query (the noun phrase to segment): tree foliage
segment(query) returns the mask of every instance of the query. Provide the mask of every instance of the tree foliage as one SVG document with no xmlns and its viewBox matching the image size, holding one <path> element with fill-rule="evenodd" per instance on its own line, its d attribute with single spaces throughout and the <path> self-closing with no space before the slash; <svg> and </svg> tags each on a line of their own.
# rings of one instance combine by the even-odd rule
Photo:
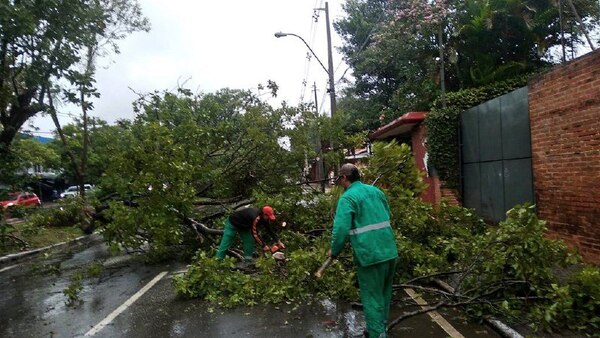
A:
<svg viewBox="0 0 600 338">
<path fill-rule="evenodd" d="M 145 241 L 149 242 L 152 249 L 163 250 L 167 247 L 181 243 L 184 236 L 181 226 L 181 215 L 207 214 L 207 210 L 198 210 L 193 206 L 207 199 L 236 199 L 248 198 L 255 194 L 270 194 L 301 181 L 302 169 L 306 158 L 312 158 L 316 154 L 311 133 L 318 132 L 311 127 L 320 121 L 305 110 L 285 107 L 275 110 L 248 91 L 227 89 L 213 93 L 196 95 L 185 89 L 176 92 L 152 93 L 141 97 L 134 106 L 138 114 L 135 120 L 120 131 L 119 142 L 107 146 L 105 150 L 110 156 L 101 184 L 104 191 L 113 192 L 121 199 L 129 199 L 135 195 L 136 207 L 132 209 L 119 203 L 111 204 L 110 212 L 112 221 L 104 230 L 108 239 L 138 249 Z"/>
<path fill-rule="evenodd" d="M 545 238 L 546 224 L 536 217 L 532 206 L 518 206 L 508 212 L 507 220 L 494 227 L 487 226 L 472 210 L 443 204 L 436 208 L 414 197 L 423 187 L 411 157 L 402 155 L 408 152 L 406 146 L 391 143 L 375 145 L 374 164 L 365 173 L 366 182 L 377 180 L 388 196 L 400 255 L 394 284 L 396 290 L 407 286 L 430 295 L 438 301 L 426 309 L 406 313 L 392 321 L 392 326 L 411 316 L 447 306 L 464 308 L 471 317 L 480 318 L 491 315 L 501 316 L 509 321 L 524 320 L 538 324 L 537 328 L 557 330 L 572 329 L 594 335 L 598 324 L 594 317 L 600 303 L 595 296 L 599 291 L 597 268 L 589 266 L 562 280 L 557 279 L 555 272 L 558 268 L 574 269 L 579 260 L 562 242 Z M 272 202 L 291 225 L 290 229 L 281 232 L 286 248 L 288 276 L 279 274 L 273 259 L 267 256 L 259 256 L 254 274 L 245 274 L 237 268 L 233 260 L 217 261 L 211 258 L 214 252 L 214 246 L 199 251 L 188 271 L 174 280 L 175 288 L 180 295 L 187 297 L 199 297 L 222 307 L 306 300 L 324 297 L 356 301 L 355 276 L 349 252 L 326 271 L 324 280 L 316 280 L 312 275 L 324 258 L 330 242 L 330 231 L 315 231 L 325 222 L 328 229 L 333 219 L 332 207 L 339 196 L 339 192 L 323 195 L 294 194 L 283 190 L 279 196 L 257 196 L 260 201 Z M 451 289 L 436 287 L 436 280 L 443 280 Z M 394 300 L 401 303 L 400 296 Z"/>
<path fill-rule="evenodd" d="M 0 182 L 14 187 L 20 189 L 39 178 L 27 175 L 28 168 L 43 168 L 47 170 L 57 170 L 61 168 L 60 157 L 58 152 L 53 148 L 51 144 L 43 144 L 29 135 L 17 135 L 17 136 L 10 150 L 2 155 L 4 161 L 0 169 Z"/>
<path fill-rule="evenodd" d="M 557 61 L 552 49 L 561 45 L 560 20 L 556 1 L 501 0 L 487 1 L 474 0 L 460 1 L 450 0 L 426 1 L 416 0 L 406 1 L 348 0 L 344 8 L 348 16 L 337 22 L 335 27 L 346 42 L 341 49 L 353 71 L 356 82 L 348 90 L 340 105 L 353 117 L 350 121 L 371 129 L 377 127 L 379 118 L 386 122 L 398 117 L 408 111 L 428 110 L 439 95 L 442 80 L 448 92 L 484 85 L 511 78 L 518 74 L 535 71 Z M 570 7 L 563 2 L 563 25 L 566 31 L 566 46 L 572 48 L 583 38 L 583 30 Z M 573 2 L 579 13 L 588 26 L 588 30 L 597 28 L 600 17 L 600 6 L 594 0 L 579 0 Z M 445 72 L 443 79 L 440 66 L 443 62 Z M 350 124 L 346 128 L 357 127 Z"/>
<path fill-rule="evenodd" d="M 81 72 L 78 68 L 84 54 L 84 48 L 97 45 L 102 41 L 114 41 L 123 37 L 125 32 L 140 29 L 147 29 L 147 21 L 142 17 L 138 3 L 134 0 L 113 0 L 91 1 L 53 0 L 35 1 L 1 1 L 0 6 L 0 122 L 2 126 L 0 133 L 0 151 L 5 152 L 10 145 L 20 127 L 30 118 L 40 112 L 48 111 L 49 100 L 53 94 L 53 86 L 62 84 L 61 79 L 74 83 L 81 82 Z M 65 87 L 66 96 L 72 98 L 76 95 Z M 93 78 L 89 76 L 84 81 L 88 83 L 93 82 Z"/>
<path fill-rule="evenodd" d="M 87 157 L 86 183 L 98 183 L 110 163 L 111 151 L 125 130 L 129 122 L 121 121 L 114 125 L 110 125 L 104 120 L 97 118 L 88 118 L 88 124 L 90 128 L 88 136 L 89 140 L 89 147 Z M 59 140 L 55 132 L 55 140 L 49 145 L 60 155 L 60 162 L 61 176 L 68 182 L 73 183 L 77 182 L 76 174 L 68 154 L 68 150 L 76 154 L 81 154 L 83 146 L 84 129 L 82 121 L 77 117 L 73 122 L 61 127 L 65 141 L 63 144 L 62 140 Z"/>
</svg>

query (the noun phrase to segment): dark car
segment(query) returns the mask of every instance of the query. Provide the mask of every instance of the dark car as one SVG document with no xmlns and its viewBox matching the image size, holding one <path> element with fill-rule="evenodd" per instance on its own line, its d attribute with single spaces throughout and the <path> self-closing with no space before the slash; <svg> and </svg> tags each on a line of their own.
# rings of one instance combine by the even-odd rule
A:
<svg viewBox="0 0 600 338">
<path fill-rule="evenodd" d="M 41 206 L 41 201 L 35 193 L 27 192 L 14 192 L 12 193 L 8 193 L 8 197 L 0 202 L 0 205 L 6 208 L 12 207 L 14 206 L 37 207 Z"/>
</svg>

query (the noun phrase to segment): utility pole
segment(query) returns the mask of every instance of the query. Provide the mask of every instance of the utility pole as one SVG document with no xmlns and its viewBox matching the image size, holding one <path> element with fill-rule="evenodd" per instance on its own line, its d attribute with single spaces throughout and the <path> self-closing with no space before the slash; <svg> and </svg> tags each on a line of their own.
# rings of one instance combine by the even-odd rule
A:
<svg viewBox="0 0 600 338">
<path fill-rule="evenodd" d="M 324 181 L 326 173 L 325 174 L 322 146 L 321 138 L 318 126 L 317 125 L 316 145 L 318 156 L 318 160 L 316 170 L 318 179 L 322 181 L 320 183 L 321 187 L 321 191 L 325 193 L 325 181 Z M 315 111 L 318 119 L 319 113 L 317 94 L 316 82 L 314 82 L 313 84 Z"/>
<path fill-rule="evenodd" d="M 328 90 L 330 98 L 330 117 L 333 118 L 336 112 L 336 97 L 335 90 L 334 73 L 332 52 L 331 29 L 330 24 L 329 9 L 328 2 L 325 2 L 325 8 L 320 8 L 316 9 L 325 11 L 326 19 L 327 46 L 328 56 L 328 70 L 327 70 L 329 82 L 329 88 Z M 328 175 L 323 168 L 324 173 L 324 177 Z M 322 189 L 324 190 L 325 181 L 323 182 Z M 330 142 L 327 142 L 328 146 L 331 146 Z"/>
<path fill-rule="evenodd" d="M 446 99 L 445 76 L 445 60 L 444 55 L 443 32 L 443 25 L 441 20 L 440 25 L 438 32 L 439 45 L 440 65 L 440 76 L 441 94 L 442 104 L 443 108 L 446 108 Z"/>
<path fill-rule="evenodd" d="M 326 15 L 327 36 L 328 52 L 328 68 L 329 84 L 330 106 L 330 116 L 333 117 L 336 111 L 336 104 L 335 89 L 334 74 L 332 54 L 332 49 L 331 34 L 329 13 L 328 2 L 325 2 L 325 8 L 320 8 L 317 10 L 324 10 Z"/>
<path fill-rule="evenodd" d="M 291 33 L 278 32 L 274 34 L 276 38 L 279 38 L 287 36 L 294 36 L 300 39 L 314 56 L 319 63 L 328 74 L 329 87 L 328 91 L 330 98 L 330 116 L 333 117 L 336 111 L 336 104 L 335 89 L 334 74 L 332 52 L 331 32 L 330 25 L 328 2 L 325 2 L 325 8 L 315 8 L 315 10 L 324 11 L 326 15 L 328 54 L 328 65 L 327 69 L 306 41 L 299 35 Z M 319 155 L 317 167 L 317 176 L 321 181 L 321 188 L 323 192 L 327 183 L 325 179 L 327 173 L 325 172 L 322 147 L 320 135 L 318 135 L 317 140 L 318 153 Z M 315 104 L 318 117 L 318 109 L 316 95 L 316 83 L 313 88 L 315 88 Z"/>
</svg>

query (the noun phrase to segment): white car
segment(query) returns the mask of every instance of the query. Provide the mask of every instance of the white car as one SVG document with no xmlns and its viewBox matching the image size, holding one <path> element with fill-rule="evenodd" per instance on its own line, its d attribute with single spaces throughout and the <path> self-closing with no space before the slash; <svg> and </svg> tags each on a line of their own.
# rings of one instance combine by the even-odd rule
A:
<svg viewBox="0 0 600 338">
<path fill-rule="evenodd" d="M 63 198 L 75 196 L 79 195 L 79 186 L 73 185 L 74 186 L 69 186 L 65 191 L 60 194 L 60 198 Z M 93 186 L 89 184 L 84 184 L 84 188 L 86 192 L 92 190 Z"/>
</svg>

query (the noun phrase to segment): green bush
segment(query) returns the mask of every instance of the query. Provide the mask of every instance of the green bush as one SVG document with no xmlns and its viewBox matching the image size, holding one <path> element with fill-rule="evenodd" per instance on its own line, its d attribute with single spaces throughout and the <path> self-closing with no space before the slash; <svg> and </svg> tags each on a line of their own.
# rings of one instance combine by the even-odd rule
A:
<svg viewBox="0 0 600 338">
<path fill-rule="evenodd" d="M 396 198 L 403 198 L 407 197 L 412 198 L 417 196 L 427 188 L 422 178 L 422 173 L 416 166 L 410 147 L 406 144 L 399 144 L 394 140 L 390 142 L 375 142 L 372 147 L 373 149 L 373 154 L 369 160 L 369 166 L 363 170 L 362 174 L 364 183 L 374 183 L 379 187 L 386 190 L 389 196 Z"/>
<path fill-rule="evenodd" d="M 349 269 L 339 262 L 332 264 L 320 280 L 316 280 L 312 273 L 317 270 L 325 256 L 326 242 L 322 241 L 317 247 L 295 250 L 288 253 L 288 260 L 286 266 L 287 276 L 280 275 L 277 271 L 275 259 L 268 257 L 260 257 L 256 262 L 257 273 L 247 274 L 235 269 L 235 260 L 228 257 L 222 260 L 217 260 L 203 251 L 199 251 L 193 263 L 185 274 L 175 277 L 173 281 L 177 292 L 181 296 L 189 298 L 201 298 L 222 307 L 232 307 L 240 305 L 254 305 L 258 303 L 279 303 L 285 301 L 299 301 L 308 299 L 312 297 L 330 297 L 338 299 L 358 300 L 358 294 L 355 284 L 355 275 L 353 270 Z"/>
<path fill-rule="evenodd" d="M 572 275 L 568 282 L 564 285 L 552 284 L 546 296 L 548 301 L 535 307 L 532 311 L 531 319 L 537 329 L 554 330 L 568 329 L 582 332 L 589 336 L 600 337 L 600 268 L 588 265 L 583 267 L 580 271 Z"/>
<path fill-rule="evenodd" d="M 479 319 L 492 314 L 508 319 L 517 318 L 533 323 L 535 328 L 556 331 L 567 329 L 598 336 L 600 325 L 600 270 L 596 267 L 588 266 L 575 274 L 566 282 L 561 283 L 556 276 L 557 269 L 569 269 L 580 262 L 580 257 L 570 251 L 563 241 L 549 239 L 545 235 L 547 230 L 545 221 L 538 219 L 531 205 L 516 206 L 507 213 L 507 220 L 495 226 L 486 226 L 471 210 L 442 204 L 437 208 L 416 199 L 405 201 L 392 210 L 396 221 L 397 240 L 400 254 L 397 275 L 400 282 L 417 277 L 430 276 L 443 276 L 445 272 L 462 271 L 448 275 L 447 282 L 462 290 L 462 296 L 469 299 L 479 300 L 465 306 L 468 314 Z"/>
<path fill-rule="evenodd" d="M 443 203 L 436 208 L 430 204 L 419 199 L 406 199 L 401 203 L 396 203 L 396 207 L 392 209 L 393 218 L 397 233 L 397 240 L 399 245 L 402 280 L 449 270 L 464 254 L 465 243 L 472 242 L 476 236 L 482 234 L 487 228 L 484 222 L 477 217 L 472 210 Z"/>
<path fill-rule="evenodd" d="M 26 216 L 27 215 L 27 211 L 25 207 L 22 205 L 15 205 L 17 206 L 12 206 L 8 208 L 8 211 L 11 217 L 16 218 L 22 218 Z"/>
<path fill-rule="evenodd" d="M 569 282 L 570 293 L 573 300 L 573 315 L 567 321 L 570 327 L 576 327 L 596 336 L 600 336 L 600 269 L 595 266 L 587 266 L 575 275 Z M 583 328 L 581 324 L 586 324 Z"/>
<path fill-rule="evenodd" d="M 314 190 L 305 191 L 296 186 L 285 188 L 275 194 L 267 194 L 263 192 L 255 192 L 256 206 L 270 205 L 275 209 L 278 214 L 278 222 L 285 222 L 288 224 L 287 229 L 291 231 L 304 231 L 330 227 L 333 219 L 334 206 L 337 199 Z"/>
<path fill-rule="evenodd" d="M 87 221 L 85 214 L 83 212 L 83 201 L 78 198 L 70 198 L 59 202 L 58 206 L 54 208 L 50 208 L 42 209 L 28 216 L 26 220 L 31 226 L 42 227 L 66 227 L 79 225 Z"/>
</svg>

